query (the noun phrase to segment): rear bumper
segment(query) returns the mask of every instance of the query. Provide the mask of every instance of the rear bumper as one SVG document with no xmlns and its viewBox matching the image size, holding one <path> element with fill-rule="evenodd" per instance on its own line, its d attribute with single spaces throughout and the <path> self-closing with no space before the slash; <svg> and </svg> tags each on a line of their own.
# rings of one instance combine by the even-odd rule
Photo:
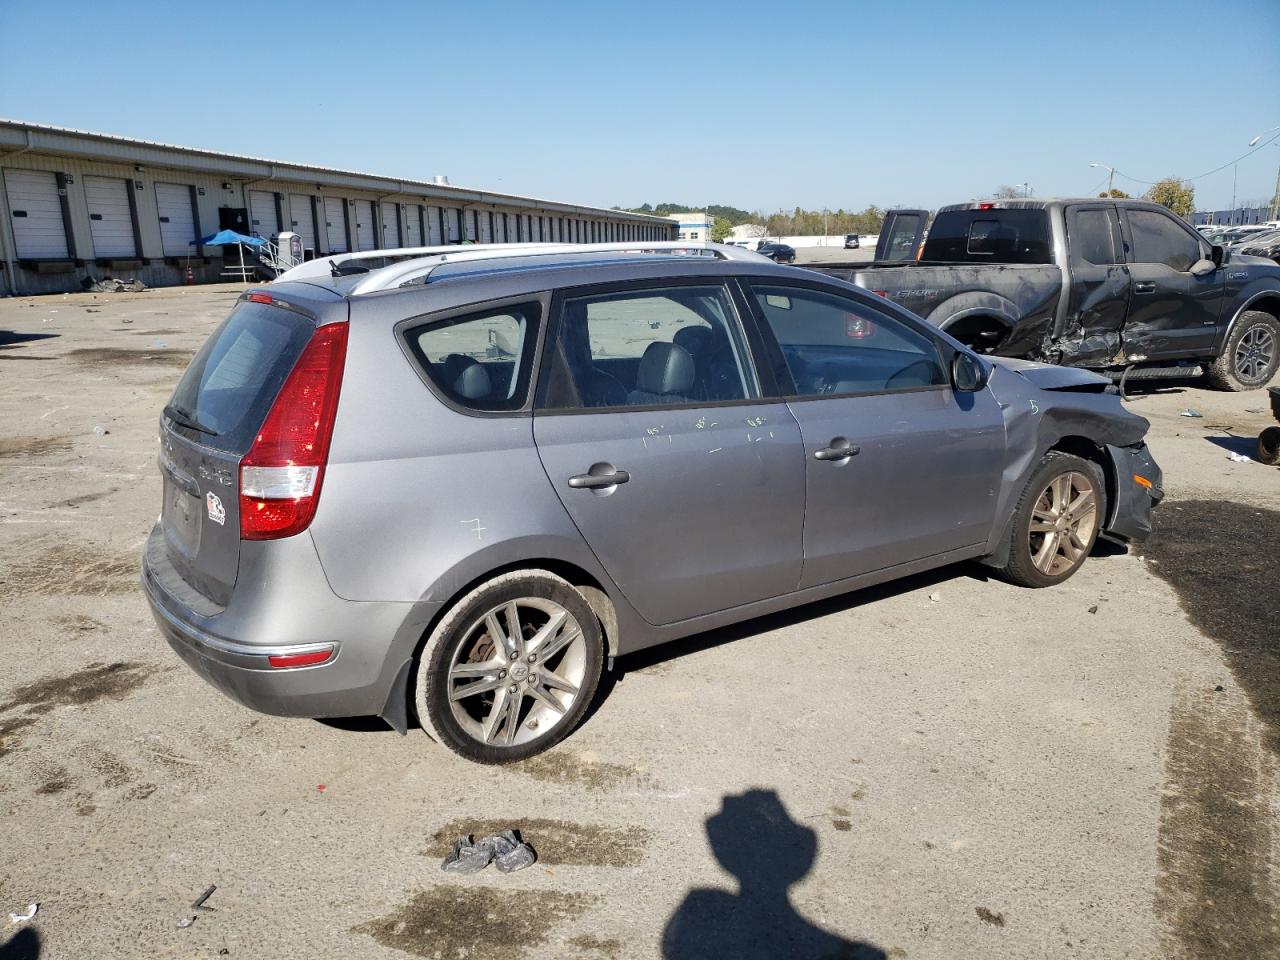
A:
<svg viewBox="0 0 1280 960">
<path fill-rule="evenodd" d="M 1110 538 L 1124 542 L 1141 542 L 1147 540 L 1152 531 L 1152 512 L 1163 498 L 1162 473 L 1144 442 L 1135 446 L 1108 446 L 1107 450 L 1114 468 L 1115 491 L 1109 517 L 1103 533 Z"/>
<path fill-rule="evenodd" d="M 271 543 L 246 544 L 237 587 L 227 607 L 199 613 L 176 595 L 183 591 L 173 588 L 175 572 L 168 563 L 163 531 L 157 524 L 144 552 L 140 579 L 158 627 L 174 652 L 211 685 L 242 705 L 264 713 L 283 716 L 322 717 L 382 715 L 401 667 L 412 657 L 419 638 L 438 605 L 431 604 L 353 602 L 340 599 L 328 588 L 308 533 Z M 285 669 L 271 668 L 267 657 L 309 652 L 330 645 L 335 649 L 332 658 L 319 665 Z M 265 585 L 251 592 L 251 584 Z"/>
</svg>

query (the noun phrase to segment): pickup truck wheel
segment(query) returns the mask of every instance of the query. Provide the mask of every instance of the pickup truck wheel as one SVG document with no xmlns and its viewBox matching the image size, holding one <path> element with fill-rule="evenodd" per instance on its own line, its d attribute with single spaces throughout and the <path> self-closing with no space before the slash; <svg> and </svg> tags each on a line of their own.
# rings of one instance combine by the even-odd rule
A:
<svg viewBox="0 0 1280 960">
<path fill-rule="evenodd" d="M 1065 581 L 1079 569 L 1093 548 L 1105 516 L 1105 482 L 1100 469 L 1096 464 L 1073 455 L 1050 450 L 1031 476 L 1015 509 L 1010 531 L 1009 559 L 1002 571 L 1009 580 L 1019 585 L 1035 588 L 1051 586 Z"/>
<path fill-rule="evenodd" d="M 1214 360 L 1209 369 L 1208 380 L 1214 388 L 1230 391 L 1242 391 L 1260 388 L 1270 381 L 1280 367 L 1280 321 L 1270 314 L 1260 311 L 1247 311 L 1239 317 L 1220 356 Z"/>
</svg>

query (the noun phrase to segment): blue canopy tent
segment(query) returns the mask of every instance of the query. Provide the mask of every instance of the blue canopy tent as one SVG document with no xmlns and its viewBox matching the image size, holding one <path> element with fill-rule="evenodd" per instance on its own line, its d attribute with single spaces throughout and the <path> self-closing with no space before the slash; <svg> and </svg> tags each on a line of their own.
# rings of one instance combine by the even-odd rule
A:
<svg viewBox="0 0 1280 960">
<path fill-rule="evenodd" d="M 247 280 L 247 270 L 244 260 L 244 246 L 260 247 L 268 242 L 262 237 L 243 235 L 231 230 L 224 230 L 190 242 L 194 245 L 225 246 L 235 244 L 239 252 L 239 266 L 238 273 L 242 281 Z M 224 277 L 229 275 L 228 270 L 224 269 L 223 273 Z"/>
<path fill-rule="evenodd" d="M 262 237 L 243 235 L 231 230 L 222 230 L 216 233 L 190 242 L 194 245 L 200 245 L 221 246 L 235 244 L 246 244 L 252 246 L 260 246 L 268 242 Z"/>
</svg>

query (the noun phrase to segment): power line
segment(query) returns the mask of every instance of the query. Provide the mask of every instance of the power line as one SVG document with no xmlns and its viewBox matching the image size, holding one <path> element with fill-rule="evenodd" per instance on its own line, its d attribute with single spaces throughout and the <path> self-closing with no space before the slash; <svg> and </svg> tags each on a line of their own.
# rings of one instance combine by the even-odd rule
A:
<svg viewBox="0 0 1280 960">
<path fill-rule="evenodd" d="M 1227 168 L 1252 155 L 1263 148 L 1280 139 L 1280 133 L 1277 133 L 1240 156 L 1217 167 L 1207 172 L 1190 177 L 1178 178 L 1181 182 L 1190 182 L 1204 178 Z M 1157 182 L 1143 180 L 1124 173 L 1115 169 L 1116 175 L 1140 184 L 1151 186 Z"/>
</svg>

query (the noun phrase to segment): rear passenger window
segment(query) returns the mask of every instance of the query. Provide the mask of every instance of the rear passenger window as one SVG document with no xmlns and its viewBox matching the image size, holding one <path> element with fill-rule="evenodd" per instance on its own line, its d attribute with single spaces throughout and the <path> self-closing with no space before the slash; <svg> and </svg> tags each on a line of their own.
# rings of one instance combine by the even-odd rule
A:
<svg viewBox="0 0 1280 960">
<path fill-rule="evenodd" d="M 724 287 L 718 284 L 632 291 L 568 299 L 563 304 L 545 404 L 549 408 L 590 408 L 710 403 L 755 398 L 760 396 L 732 303 Z"/>
<path fill-rule="evenodd" d="M 1117 262 L 1111 216 L 1109 210 L 1102 208 L 1076 209 L 1068 222 L 1071 255 L 1078 261 L 1095 265 L 1110 265 Z"/>
<path fill-rule="evenodd" d="M 798 396 L 813 396 L 889 392 L 947 385 L 948 381 L 935 342 L 892 317 L 845 297 L 809 289 L 752 284 L 752 289 L 783 354 Z"/>
<path fill-rule="evenodd" d="M 406 342 L 425 373 L 447 398 L 460 405 L 481 411 L 507 411 L 520 409 L 525 404 L 540 307 L 535 303 L 502 308 L 412 327 L 406 331 Z"/>
</svg>

